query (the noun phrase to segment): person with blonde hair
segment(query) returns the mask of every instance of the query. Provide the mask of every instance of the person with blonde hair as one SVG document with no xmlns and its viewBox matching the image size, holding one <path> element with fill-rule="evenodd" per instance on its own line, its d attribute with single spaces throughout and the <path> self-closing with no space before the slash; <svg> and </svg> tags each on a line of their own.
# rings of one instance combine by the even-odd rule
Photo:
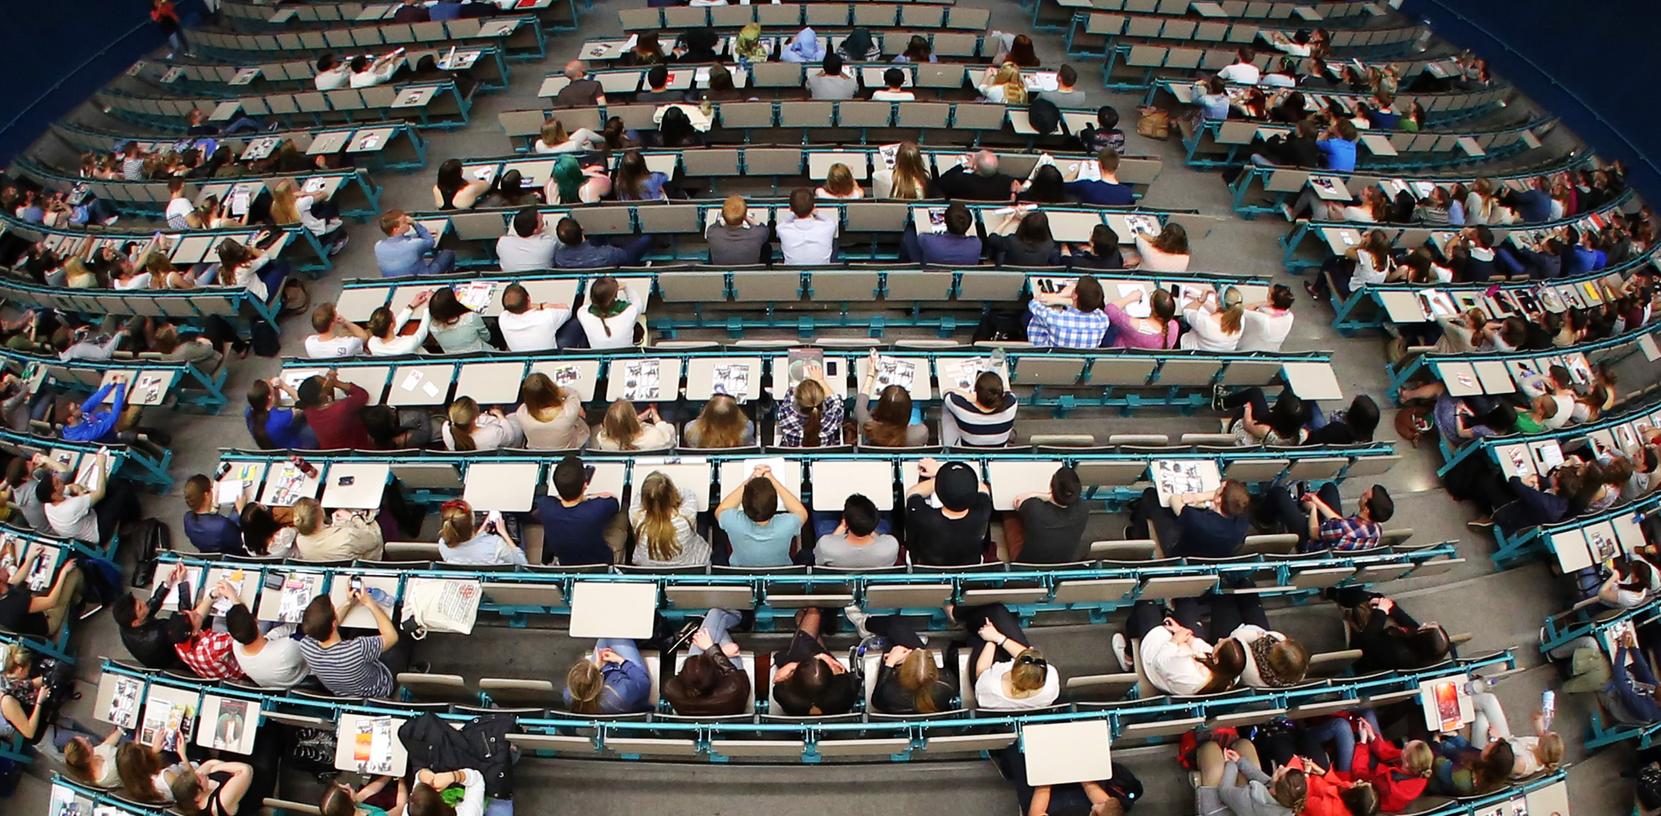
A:
<svg viewBox="0 0 1661 816">
<path fill-rule="evenodd" d="M 717 393 L 709 399 L 697 417 L 686 424 L 681 444 L 686 447 L 719 449 L 751 446 L 756 444 L 755 423 L 747 417 L 738 403 L 732 396 Z"/>
<path fill-rule="evenodd" d="M 519 448 L 525 445 L 525 436 L 514 418 L 507 415 L 497 407 L 483 413 L 474 398 L 462 395 L 451 403 L 447 412 L 447 419 L 441 428 L 441 435 L 448 450 L 462 452 L 495 450 L 499 448 Z"/>
<path fill-rule="evenodd" d="M 592 437 L 594 449 L 613 451 L 662 450 L 674 447 L 677 436 L 675 426 L 662 420 L 654 405 L 638 412 L 630 400 L 618 399 L 609 406 Z"/>
<path fill-rule="evenodd" d="M 893 167 L 874 170 L 871 174 L 872 195 L 876 198 L 889 198 L 903 200 L 916 200 L 928 197 L 930 177 L 918 145 L 913 141 L 907 140 L 901 142 L 895 150 Z"/>
<path fill-rule="evenodd" d="M 557 119 L 550 119 L 545 123 L 533 145 L 533 152 L 540 154 L 549 154 L 573 152 L 590 152 L 604 148 L 604 138 L 591 129 L 584 127 L 568 132 L 563 124 Z"/>
<path fill-rule="evenodd" d="M 1219 352 L 1230 352 L 1236 350 L 1243 332 L 1244 308 L 1239 302 L 1225 308 L 1220 307 L 1216 290 L 1211 290 L 1200 300 L 1189 299 L 1184 302 L 1183 314 L 1191 329 L 1182 335 L 1178 346 L 1184 349 Z"/>
<path fill-rule="evenodd" d="M 336 207 L 330 202 L 309 191 L 300 190 L 293 179 L 284 177 L 272 187 L 271 216 L 277 225 L 286 226 L 298 223 L 302 225 L 323 243 L 329 255 L 336 255 L 347 246 L 348 236 Z"/>
<path fill-rule="evenodd" d="M 457 499 L 445 502 L 440 511 L 439 551 L 442 562 L 455 564 L 524 566 L 528 563 L 525 553 L 509 536 L 505 522 L 499 511 L 490 511 L 482 525 L 476 525 L 474 511 L 466 501 Z"/>
<path fill-rule="evenodd" d="M 882 656 L 870 700 L 871 709 L 885 714 L 906 715 L 930 715 L 950 710 L 958 695 L 958 684 L 955 666 L 943 668 L 936 652 L 928 648 L 913 626 L 900 615 L 870 616 L 851 604 L 844 612 L 862 637 L 879 637 L 887 641 L 889 648 Z"/>
<path fill-rule="evenodd" d="M 1028 100 L 1028 94 L 1019 66 L 1012 62 L 1003 62 L 1003 64 L 987 68 L 980 83 L 976 86 L 984 101 L 1012 105 L 1025 105 Z"/>
<path fill-rule="evenodd" d="M 853 176 L 850 168 L 842 162 L 836 162 L 828 170 L 825 182 L 814 191 L 817 198 L 839 200 L 854 200 L 864 198 L 864 190 Z"/>
<path fill-rule="evenodd" d="M 511 417 L 521 429 L 525 438 L 524 446 L 534 450 L 567 450 L 580 448 L 587 444 L 590 434 L 580 396 L 570 386 L 557 386 L 547 374 L 535 371 L 522 383 L 519 395 L 519 406 Z"/>
<path fill-rule="evenodd" d="M 572 665 L 566 676 L 566 687 L 563 697 L 569 711 L 581 714 L 622 714 L 648 711 L 651 682 L 650 674 L 635 642 L 629 639 L 602 638 L 596 641 L 593 652 Z"/>
<path fill-rule="evenodd" d="M 384 538 L 378 524 L 356 513 L 344 510 L 337 511 L 330 520 L 322 506 L 316 499 L 304 498 L 293 506 L 293 525 L 296 531 L 294 546 L 296 557 L 301 560 L 321 561 L 378 560 L 383 556 Z"/>
<path fill-rule="evenodd" d="M 104 788 L 116 788 L 121 782 L 117 767 L 116 758 L 117 751 L 126 735 L 124 729 L 116 727 L 101 741 L 95 743 L 87 736 L 77 735 L 62 748 L 63 760 L 70 777 L 81 783 Z"/>
<path fill-rule="evenodd" d="M 968 645 L 977 707 L 990 710 L 1011 710 L 1043 708 L 1054 703 L 1060 694 L 1060 673 L 1049 664 L 1041 651 L 1028 645 L 1030 641 L 1021 629 L 1015 616 L 1001 604 L 961 607 L 948 605 L 945 609 L 948 620 L 961 622 L 970 633 Z"/>
<path fill-rule="evenodd" d="M 638 567 L 671 567 L 704 565 L 710 562 L 710 545 L 696 530 L 696 502 L 693 494 L 681 492 L 667 476 L 654 470 L 640 483 L 638 500 L 628 514 L 636 541 L 632 562 Z"/>
</svg>

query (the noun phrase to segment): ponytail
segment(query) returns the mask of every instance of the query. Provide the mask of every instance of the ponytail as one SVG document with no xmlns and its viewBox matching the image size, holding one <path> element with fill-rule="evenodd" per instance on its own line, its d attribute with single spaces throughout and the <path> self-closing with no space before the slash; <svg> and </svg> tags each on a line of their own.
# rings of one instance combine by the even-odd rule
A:
<svg viewBox="0 0 1661 816">
<path fill-rule="evenodd" d="M 471 539 L 474 533 L 474 525 L 473 512 L 469 504 L 464 501 L 457 500 L 444 503 L 441 508 L 441 525 L 438 537 L 442 543 L 450 547 L 457 547 Z"/>
<path fill-rule="evenodd" d="M 802 418 L 802 447 L 818 447 L 822 445 L 824 403 L 827 395 L 823 386 L 817 380 L 805 380 L 796 386 L 792 404 Z"/>
<path fill-rule="evenodd" d="M 448 409 L 448 417 L 453 451 L 464 452 L 477 450 L 476 442 L 471 438 L 479 412 L 478 404 L 470 397 L 464 396 L 453 402 Z"/>
<path fill-rule="evenodd" d="M 249 405 L 248 423 L 252 437 L 261 450 L 274 450 L 277 446 L 266 428 L 272 396 L 271 386 L 265 380 L 256 380 L 250 387 L 247 397 Z"/>
</svg>

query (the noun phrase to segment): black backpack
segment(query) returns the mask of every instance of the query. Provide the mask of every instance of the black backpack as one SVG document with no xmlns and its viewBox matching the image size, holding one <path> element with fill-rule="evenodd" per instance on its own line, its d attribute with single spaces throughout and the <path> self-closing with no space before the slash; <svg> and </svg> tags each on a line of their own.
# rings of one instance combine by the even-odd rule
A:
<svg viewBox="0 0 1661 816">
<path fill-rule="evenodd" d="M 171 530 L 167 525 L 154 518 L 146 518 L 131 525 L 125 533 L 139 544 L 138 559 L 130 585 L 135 588 L 145 588 L 151 586 L 157 566 L 157 557 L 161 551 L 172 551 Z"/>
</svg>

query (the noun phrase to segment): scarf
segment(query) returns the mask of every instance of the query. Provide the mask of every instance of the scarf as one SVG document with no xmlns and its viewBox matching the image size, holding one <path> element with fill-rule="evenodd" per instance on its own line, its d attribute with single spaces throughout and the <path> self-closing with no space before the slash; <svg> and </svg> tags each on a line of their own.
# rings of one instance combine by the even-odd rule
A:
<svg viewBox="0 0 1661 816">
<path fill-rule="evenodd" d="M 1266 686 L 1276 688 L 1289 686 L 1293 683 L 1278 677 L 1270 666 L 1268 659 L 1270 649 L 1282 639 L 1277 635 L 1266 635 L 1254 641 L 1249 647 L 1255 665 Z"/>
</svg>

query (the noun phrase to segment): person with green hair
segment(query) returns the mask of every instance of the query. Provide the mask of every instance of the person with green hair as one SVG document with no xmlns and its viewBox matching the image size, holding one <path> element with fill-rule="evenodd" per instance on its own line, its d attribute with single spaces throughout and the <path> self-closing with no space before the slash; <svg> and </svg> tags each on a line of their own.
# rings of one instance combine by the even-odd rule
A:
<svg viewBox="0 0 1661 816">
<path fill-rule="evenodd" d="M 761 40 L 762 28 L 760 24 L 752 22 L 744 26 L 737 35 L 733 45 L 733 51 L 735 58 L 742 62 L 765 62 L 771 57 L 771 46 Z"/>
<path fill-rule="evenodd" d="M 600 200 L 611 191 L 611 181 L 602 165 L 583 166 L 575 156 L 563 155 L 556 161 L 547 191 L 548 203 L 593 204 Z"/>
</svg>

